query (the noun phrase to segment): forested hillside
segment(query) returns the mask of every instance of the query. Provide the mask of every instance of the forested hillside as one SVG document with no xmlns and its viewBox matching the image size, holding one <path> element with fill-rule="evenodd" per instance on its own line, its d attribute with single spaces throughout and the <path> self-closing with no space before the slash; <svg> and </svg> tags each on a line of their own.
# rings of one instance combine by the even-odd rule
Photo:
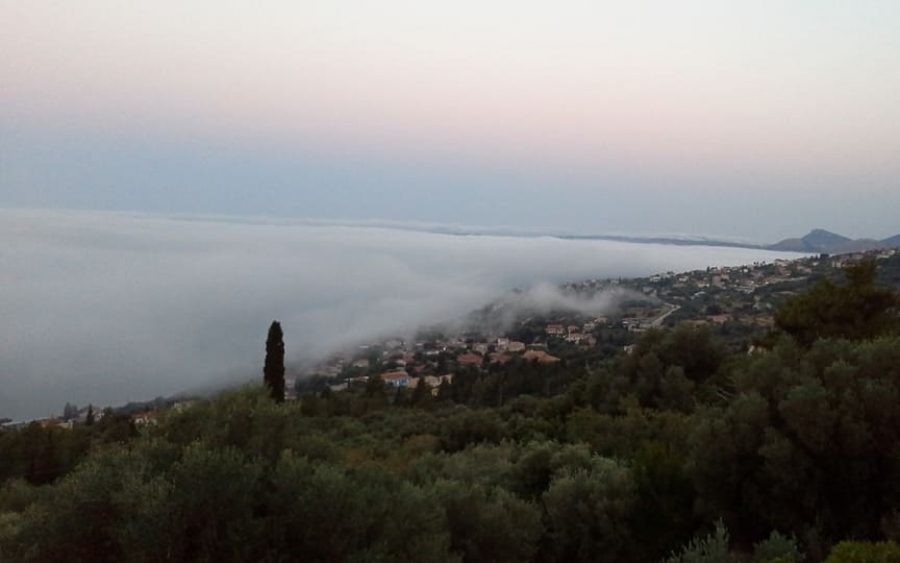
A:
<svg viewBox="0 0 900 563">
<path fill-rule="evenodd" d="M 560 561 L 686 562 L 898 561 L 900 556 L 900 390 L 900 341 L 897 292 L 876 284 L 873 262 L 850 266 L 842 283 L 824 280 L 808 292 L 788 300 L 775 316 L 776 329 L 750 354 L 734 351 L 706 328 L 687 325 L 646 331 L 635 346 L 598 366 L 517 361 L 485 370 L 463 371 L 434 395 L 424 386 L 396 391 L 374 377 L 367 386 L 336 393 L 327 390 L 278 404 L 262 386 L 232 391 L 181 410 L 167 410 L 156 423 L 139 427 L 110 413 L 93 425 L 65 429 L 32 427 L 0 436 L 0 560 L 30 562 L 275 561 Z"/>
</svg>

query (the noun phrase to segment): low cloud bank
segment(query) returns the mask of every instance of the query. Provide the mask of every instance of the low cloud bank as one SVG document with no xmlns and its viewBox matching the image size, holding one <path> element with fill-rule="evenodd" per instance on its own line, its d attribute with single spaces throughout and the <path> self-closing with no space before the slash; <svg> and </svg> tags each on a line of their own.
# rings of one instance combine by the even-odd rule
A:
<svg viewBox="0 0 900 563">
<path fill-rule="evenodd" d="M 560 289 L 559 285 L 544 283 L 539 283 L 518 296 L 511 305 L 514 312 L 533 310 L 542 313 L 553 311 L 570 311 L 590 315 L 603 315 L 616 308 L 623 299 L 630 298 L 646 300 L 648 296 L 621 288 L 608 289 L 591 295 L 581 293 L 577 294 L 568 293 Z"/>
<path fill-rule="evenodd" d="M 520 319 L 557 312 L 573 312 L 589 316 L 602 316 L 614 313 L 624 300 L 657 300 L 646 295 L 620 287 L 612 287 L 590 292 L 572 292 L 558 285 L 539 281 L 532 287 L 522 290 L 517 289 L 492 302 L 484 309 L 480 309 L 473 315 L 445 324 L 448 328 L 465 329 L 474 328 L 485 333 L 493 333 L 507 331 Z"/>
<path fill-rule="evenodd" d="M 64 403 L 106 405 L 146 399 L 197 387 L 256 377 L 262 369 L 266 331 L 273 318 L 282 321 L 289 362 L 319 358 L 342 347 L 453 318 L 481 306 L 513 287 L 527 288 L 534 305 L 553 308 L 592 308 L 602 312 L 614 295 L 599 295 L 595 302 L 576 302 L 555 290 L 554 284 L 590 278 L 625 277 L 776 259 L 784 254 L 748 249 L 667 246 L 594 241 L 492 236 L 463 236 L 362 226 L 269 224 L 84 212 L 1 210 L 0 219 L 0 377 L 0 417 L 25 418 L 61 412 Z"/>
</svg>

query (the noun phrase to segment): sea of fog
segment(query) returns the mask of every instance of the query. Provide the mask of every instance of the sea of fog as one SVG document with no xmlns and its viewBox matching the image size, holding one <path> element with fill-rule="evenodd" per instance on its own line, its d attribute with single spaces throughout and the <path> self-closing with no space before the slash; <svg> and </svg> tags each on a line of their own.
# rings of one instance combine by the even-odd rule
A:
<svg viewBox="0 0 900 563">
<path fill-rule="evenodd" d="M 395 228 L 315 223 L 224 220 L 83 212 L 0 210 L 0 417 L 19 419 L 59 414 L 65 402 L 105 406 L 255 378 L 261 374 L 267 328 L 274 318 L 282 321 L 288 362 L 314 359 L 344 347 L 415 329 L 421 325 L 456 318 L 513 288 L 539 288 L 534 299 L 554 299 L 552 284 L 592 278 L 643 276 L 659 272 L 751 263 L 796 255 L 740 248 L 639 244 L 545 237 L 465 236 Z"/>
</svg>

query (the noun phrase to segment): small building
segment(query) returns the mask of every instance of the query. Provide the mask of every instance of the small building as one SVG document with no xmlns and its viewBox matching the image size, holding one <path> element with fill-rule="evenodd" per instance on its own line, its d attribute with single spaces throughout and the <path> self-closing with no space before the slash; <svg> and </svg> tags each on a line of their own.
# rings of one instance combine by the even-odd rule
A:
<svg viewBox="0 0 900 563">
<path fill-rule="evenodd" d="M 407 371 L 395 371 L 382 373 L 381 378 L 385 383 L 394 387 L 401 387 L 409 385 L 410 379 L 411 379 Z"/>
<path fill-rule="evenodd" d="M 526 344 L 522 342 L 518 341 L 511 341 L 506 348 L 508 352 L 521 352 L 526 349 Z"/>
<path fill-rule="evenodd" d="M 163 413 L 156 411 L 146 411 L 132 414 L 131 418 L 135 425 L 139 426 L 154 425 L 158 424 L 158 419 L 161 418 Z"/>
<path fill-rule="evenodd" d="M 560 361 L 560 358 L 553 356 L 546 352 L 541 350 L 529 350 L 523 354 L 523 358 L 527 361 L 536 361 L 539 363 L 554 363 Z"/>
<path fill-rule="evenodd" d="M 561 336 L 565 335 L 565 327 L 560 324 L 548 324 L 545 329 L 547 334 L 553 336 Z"/>
<path fill-rule="evenodd" d="M 462 365 L 477 366 L 483 365 L 484 358 L 480 355 L 472 353 L 467 353 L 457 357 L 457 362 Z"/>
<path fill-rule="evenodd" d="M 430 387 L 439 387 L 444 378 L 440 377 L 431 375 L 427 375 L 420 378 L 424 383 Z"/>
</svg>

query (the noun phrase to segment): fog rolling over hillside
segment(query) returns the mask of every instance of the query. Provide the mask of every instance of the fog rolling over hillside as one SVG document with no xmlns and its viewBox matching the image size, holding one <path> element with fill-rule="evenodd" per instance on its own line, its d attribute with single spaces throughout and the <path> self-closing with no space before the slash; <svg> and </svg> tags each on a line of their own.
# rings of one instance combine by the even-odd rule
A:
<svg viewBox="0 0 900 563">
<path fill-rule="evenodd" d="M 590 278 L 644 275 L 797 256 L 753 249 L 686 247 L 595 241 L 489 236 L 463 236 L 356 226 L 248 223 L 197 218 L 189 221 L 162 217 L 84 212 L 3 210 L 0 219 L 0 417 L 23 418 L 59 413 L 64 403 L 106 405 L 163 395 L 194 387 L 256 378 L 261 374 L 266 328 L 275 317 L 282 323 L 289 362 L 320 357 L 339 348 L 389 334 L 409 331 L 420 325 L 456 318 L 515 287 L 532 288 L 530 299 L 558 306 L 558 298 L 547 284 Z"/>
</svg>

